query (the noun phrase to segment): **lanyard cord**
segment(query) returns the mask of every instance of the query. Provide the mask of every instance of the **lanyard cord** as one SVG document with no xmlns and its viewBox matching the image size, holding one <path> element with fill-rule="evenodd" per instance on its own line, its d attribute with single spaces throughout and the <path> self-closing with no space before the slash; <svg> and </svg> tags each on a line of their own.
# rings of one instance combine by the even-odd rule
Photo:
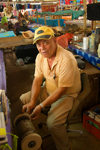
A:
<svg viewBox="0 0 100 150">
<path fill-rule="evenodd" d="M 6 143 L 0 146 L 1 149 L 4 150 L 7 148 L 10 150 L 17 150 L 17 144 L 18 136 L 15 135 L 11 133 L 6 133 L 8 134 L 12 136 L 13 136 L 13 148 L 10 147 L 9 144 Z"/>
<path fill-rule="evenodd" d="M 13 150 L 12 149 L 7 143 L 0 146 L 0 148 L 3 150 L 5 150 L 7 147 L 9 150 Z"/>
</svg>

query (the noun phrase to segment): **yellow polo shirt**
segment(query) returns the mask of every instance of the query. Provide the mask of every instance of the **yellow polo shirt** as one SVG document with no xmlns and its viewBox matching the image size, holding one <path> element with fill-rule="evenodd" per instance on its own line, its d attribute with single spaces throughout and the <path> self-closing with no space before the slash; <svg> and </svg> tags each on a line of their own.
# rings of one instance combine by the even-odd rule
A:
<svg viewBox="0 0 100 150">
<path fill-rule="evenodd" d="M 66 94 L 72 96 L 76 97 L 79 92 L 81 88 L 80 74 L 75 57 L 74 56 L 72 53 L 66 50 L 60 46 L 58 44 L 57 49 L 56 56 L 51 69 L 50 69 L 48 65 L 47 58 L 43 57 L 40 53 L 37 55 L 36 62 L 35 72 L 35 76 L 39 77 L 43 77 L 47 80 L 45 81 L 48 94 L 52 94 L 58 87 L 67 87 Z"/>
</svg>

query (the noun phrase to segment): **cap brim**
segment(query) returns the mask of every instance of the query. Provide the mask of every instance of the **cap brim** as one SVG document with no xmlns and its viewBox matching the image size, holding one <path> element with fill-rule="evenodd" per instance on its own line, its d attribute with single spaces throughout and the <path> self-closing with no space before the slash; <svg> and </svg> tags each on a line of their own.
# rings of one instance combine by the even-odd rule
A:
<svg viewBox="0 0 100 150">
<path fill-rule="evenodd" d="M 40 36 L 33 40 L 33 44 L 35 44 L 38 40 L 45 39 L 50 39 L 52 35 L 43 35 L 41 36 Z"/>
</svg>

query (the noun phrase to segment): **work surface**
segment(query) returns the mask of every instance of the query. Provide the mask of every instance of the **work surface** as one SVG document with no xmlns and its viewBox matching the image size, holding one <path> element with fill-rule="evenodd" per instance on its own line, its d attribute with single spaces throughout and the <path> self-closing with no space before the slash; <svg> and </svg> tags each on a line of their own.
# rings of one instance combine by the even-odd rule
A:
<svg viewBox="0 0 100 150">
<path fill-rule="evenodd" d="M 99 75 L 100 77 L 100 70 L 95 67 L 91 64 L 89 62 L 85 61 L 86 65 L 85 69 L 81 70 L 84 72 L 88 74 L 89 75 Z"/>
<path fill-rule="evenodd" d="M 2 49 L 3 47 L 3 49 L 7 48 L 11 48 L 16 46 L 25 45 L 32 44 L 33 43 L 33 39 L 26 39 L 22 36 L 14 36 L 16 37 L 12 37 L 0 38 L 0 49 Z"/>
</svg>

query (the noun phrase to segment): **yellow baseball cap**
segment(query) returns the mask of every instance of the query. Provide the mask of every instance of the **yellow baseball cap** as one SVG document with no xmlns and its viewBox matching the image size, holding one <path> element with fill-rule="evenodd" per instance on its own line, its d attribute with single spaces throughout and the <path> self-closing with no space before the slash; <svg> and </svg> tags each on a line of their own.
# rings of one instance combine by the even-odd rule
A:
<svg viewBox="0 0 100 150">
<path fill-rule="evenodd" d="M 54 37 L 54 31 L 52 30 L 53 29 L 47 26 L 42 26 L 37 29 L 35 31 L 33 42 L 33 44 L 37 42 L 38 40 L 43 39 L 50 39 L 53 35 Z"/>
</svg>

